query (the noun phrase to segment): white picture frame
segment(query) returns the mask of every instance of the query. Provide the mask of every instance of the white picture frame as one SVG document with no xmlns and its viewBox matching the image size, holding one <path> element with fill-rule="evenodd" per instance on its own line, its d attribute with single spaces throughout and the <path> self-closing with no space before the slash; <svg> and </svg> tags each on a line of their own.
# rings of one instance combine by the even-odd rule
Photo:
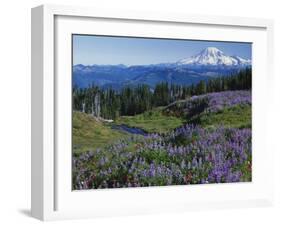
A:
<svg viewBox="0 0 281 226">
<path fill-rule="evenodd" d="M 31 213 L 33 217 L 43 220 L 49 220 L 137 214 L 214 208 L 243 207 L 272 205 L 273 199 L 273 178 L 267 176 L 269 172 L 273 172 L 273 154 L 266 140 L 266 124 L 267 114 L 270 104 L 265 99 L 271 96 L 273 81 L 273 24 L 272 20 L 234 17 L 187 15 L 164 13 L 121 11 L 84 8 L 67 6 L 44 5 L 32 9 L 32 187 Z M 69 132 L 63 129 L 70 128 L 69 119 L 60 116 L 70 110 L 69 105 L 58 106 L 62 101 L 68 99 L 71 87 L 64 84 L 72 81 L 64 75 L 69 75 L 70 69 L 69 63 L 71 56 L 69 41 L 69 35 L 76 32 L 83 33 L 93 32 L 93 26 L 101 34 L 108 34 L 123 35 L 179 37 L 198 39 L 203 36 L 205 40 L 225 40 L 242 41 L 247 40 L 253 42 L 253 83 L 253 155 L 255 155 L 253 165 L 253 182 L 249 183 L 199 186 L 174 186 L 146 188 L 119 189 L 108 191 L 100 191 L 94 190 L 79 192 L 70 190 L 69 171 L 71 151 L 69 147 Z M 190 29 L 195 29 L 192 34 L 176 32 L 189 26 Z M 162 27 L 157 34 L 152 34 L 155 27 Z M 135 26 L 142 26 L 143 32 L 138 32 Z M 217 33 L 208 32 L 208 29 L 217 29 Z M 66 67 L 59 67 L 65 62 Z M 113 29 L 120 25 L 120 29 Z M 168 32 L 174 29 L 175 33 Z M 102 24 L 105 20 L 107 24 Z"/>
</svg>

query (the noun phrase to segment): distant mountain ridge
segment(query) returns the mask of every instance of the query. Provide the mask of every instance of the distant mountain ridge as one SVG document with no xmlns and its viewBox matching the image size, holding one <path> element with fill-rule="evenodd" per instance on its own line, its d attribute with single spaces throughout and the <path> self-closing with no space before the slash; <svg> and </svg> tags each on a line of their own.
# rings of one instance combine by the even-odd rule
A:
<svg viewBox="0 0 281 226">
<path fill-rule="evenodd" d="M 166 82 L 178 84 L 188 85 L 217 76 L 228 75 L 247 67 L 251 67 L 251 60 L 236 56 L 228 56 L 218 49 L 214 47 L 209 47 L 195 55 L 178 61 L 174 63 L 165 63 L 146 65 L 142 65 L 128 66 L 120 64 L 121 65 L 85 65 L 79 64 L 73 66 L 73 85 L 83 88 L 87 87 L 93 84 L 100 86 L 104 88 L 111 87 L 115 89 L 119 89 L 127 85 L 148 84 L 152 89 L 158 82 Z"/>
</svg>

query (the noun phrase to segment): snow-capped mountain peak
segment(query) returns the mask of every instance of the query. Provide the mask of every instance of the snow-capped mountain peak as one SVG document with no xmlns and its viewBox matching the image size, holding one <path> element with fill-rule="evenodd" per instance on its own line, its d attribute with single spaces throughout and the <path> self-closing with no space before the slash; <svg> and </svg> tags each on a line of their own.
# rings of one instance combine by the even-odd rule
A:
<svg viewBox="0 0 281 226">
<path fill-rule="evenodd" d="M 208 47 L 204 49 L 200 52 L 200 55 L 215 56 L 217 55 L 218 56 L 224 55 L 224 53 L 220 50 L 215 47 Z"/>
<path fill-rule="evenodd" d="M 220 50 L 214 47 L 209 47 L 204 49 L 199 53 L 195 55 L 188 58 L 183 59 L 177 62 L 178 65 L 204 65 L 209 66 L 207 65 L 214 66 L 246 66 L 251 64 L 251 61 L 237 56 L 229 56 L 225 54 Z"/>
</svg>

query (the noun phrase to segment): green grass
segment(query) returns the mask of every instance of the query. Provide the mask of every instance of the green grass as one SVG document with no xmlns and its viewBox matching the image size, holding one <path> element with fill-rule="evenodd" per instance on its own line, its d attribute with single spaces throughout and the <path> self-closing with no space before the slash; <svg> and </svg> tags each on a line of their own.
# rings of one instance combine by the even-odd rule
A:
<svg viewBox="0 0 281 226">
<path fill-rule="evenodd" d="M 193 117 L 187 121 L 181 117 L 178 117 L 165 114 L 162 107 L 151 110 L 135 116 L 122 116 L 113 123 L 119 125 L 123 124 L 132 127 L 140 128 L 149 133 L 165 133 L 181 126 L 186 123 L 194 123 L 206 128 L 213 128 L 221 125 L 233 128 L 251 128 L 251 106 L 245 105 L 238 105 L 238 106 L 227 108 L 215 113 L 202 113 Z M 130 136 L 128 133 L 112 129 L 111 128 L 112 124 L 99 121 L 90 115 L 79 112 L 73 112 L 73 144 L 74 152 L 77 153 L 98 148 L 104 148 L 105 146 L 125 137 Z"/>
<path fill-rule="evenodd" d="M 185 120 L 179 117 L 172 116 L 168 116 L 163 114 L 162 111 L 163 108 L 159 107 L 154 109 L 135 116 L 123 116 L 116 120 L 116 124 L 120 124 L 118 125 L 124 124 L 130 127 L 137 127 L 142 129 L 147 132 L 152 133 L 165 133 L 182 125 L 185 123 Z"/>
<path fill-rule="evenodd" d="M 90 115 L 83 113 L 73 111 L 73 148 L 75 153 L 91 150 L 98 148 L 102 148 L 109 144 L 119 139 L 127 136 L 127 134 L 120 131 L 115 130 L 111 129 L 110 125 L 96 120 L 95 118 Z"/>
<path fill-rule="evenodd" d="M 198 124 L 206 128 L 216 127 L 222 125 L 226 127 L 239 128 L 251 128 L 252 123 L 251 122 L 251 106 L 247 105 L 238 105 L 230 108 L 226 108 L 216 113 L 203 113 L 194 117 L 187 121 L 190 123 L 193 123 Z"/>
</svg>

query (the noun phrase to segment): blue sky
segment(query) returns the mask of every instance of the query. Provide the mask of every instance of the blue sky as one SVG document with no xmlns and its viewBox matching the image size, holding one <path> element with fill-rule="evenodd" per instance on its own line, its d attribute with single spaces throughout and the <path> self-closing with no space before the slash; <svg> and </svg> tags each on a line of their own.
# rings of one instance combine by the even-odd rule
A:
<svg viewBox="0 0 281 226">
<path fill-rule="evenodd" d="M 172 63 L 184 58 L 197 54 L 203 49 L 207 47 L 216 47 L 228 55 L 236 55 L 244 58 L 251 59 L 251 43 L 220 42 L 183 40 L 161 39 L 137 38 L 115 37 L 87 35 L 73 35 L 73 65 L 80 64 L 88 65 L 97 64 L 110 64 L 114 65 L 118 64 L 133 65 L 141 65 L 161 63 Z"/>
</svg>

